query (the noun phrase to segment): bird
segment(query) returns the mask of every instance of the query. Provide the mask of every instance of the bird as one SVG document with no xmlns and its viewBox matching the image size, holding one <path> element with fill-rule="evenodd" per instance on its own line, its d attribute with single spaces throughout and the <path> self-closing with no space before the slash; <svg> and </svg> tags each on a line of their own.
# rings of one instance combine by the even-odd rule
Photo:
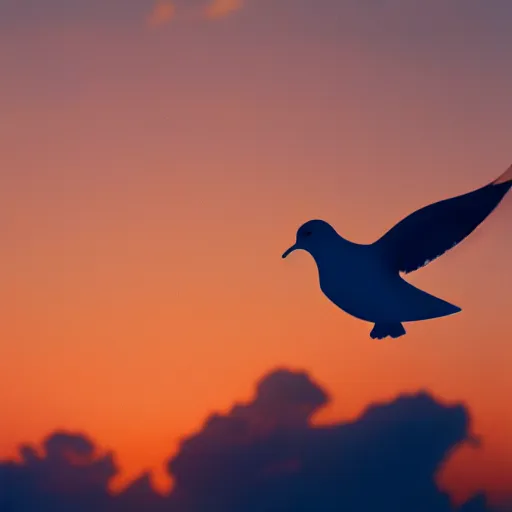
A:
<svg viewBox="0 0 512 512">
<path fill-rule="evenodd" d="M 504 173 L 492 182 L 466 193 L 430 204 L 405 217 L 372 244 L 359 244 L 344 238 L 326 221 L 317 219 L 307 221 L 298 228 L 295 243 L 281 255 L 284 259 L 296 250 L 304 250 L 312 256 L 317 266 L 320 288 L 324 295 L 343 311 L 356 318 L 374 324 L 370 334 L 371 339 L 398 338 L 406 334 L 403 323 L 420 321 L 449 316 L 460 312 L 461 308 L 415 287 L 402 277 L 425 266 L 462 242 L 494 211 L 512 187 L 512 164 Z"/>
</svg>

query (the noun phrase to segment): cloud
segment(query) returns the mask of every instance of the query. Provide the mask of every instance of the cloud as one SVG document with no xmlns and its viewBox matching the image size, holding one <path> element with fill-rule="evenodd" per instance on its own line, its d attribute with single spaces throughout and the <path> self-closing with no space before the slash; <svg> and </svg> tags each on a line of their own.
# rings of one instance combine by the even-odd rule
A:
<svg viewBox="0 0 512 512">
<path fill-rule="evenodd" d="M 242 8 L 243 4 L 243 0 L 211 0 L 210 4 L 206 7 L 205 12 L 206 17 L 210 19 L 217 19 L 225 17 Z"/>
<path fill-rule="evenodd" d="M 152 489 L 149 475 L 144 474 L 117 496 L 109 495 L 108 486 L 117 471 L 112 454 L 100 452 L 86 436 L 58 431 L 44 440 L 40 455 L 32 447 L 21 447 L 21 461 L 0 463 L 0 511 L 5 512 L 92 512 L 241 512 L 287 512 L 291 510 L 305 512 L 374 512 L 490 512 L 485 496 L 477 495 L 458 509 L 453 507 L 448 497 L 435 483 L 436 474 L 453 450 L 470 439 L 468 410 L 462 405 L 443 405 L 426 393 L 401 396 L 389 403 L 372 405 L 355 421 L 320 427 L 311 425 L 311 416 L 328 402 L 328 395 L 305 373 L 279 369 L 259 381 L 254 399 L 247 404 L 235 404 L 227 414 L 211 414 L 199 431 L 183 441 L 177 454 L 168 461 L 168 469 L 175 482 L 172 492 L 163 497 Z"/>
<path fill-rule="evenodd" d="M 163 25 L 168 23 L 174 18 L 176 10 L 173 2 L 169 0 L 158 0 L 154 6 L 147 19 L 147 22 L 150 26 L 155 27 Z"/>
<path fill-rule="evenodd" d="M 21 463 L 5 462 L 0 464 L 0 510 L 4 512 L 33 511 L 48 512 L 69 509 L 77 512 L 95 510 L 100 510 L 112 500 L 107 485 L 117 471 L 111 454 L 97 455 L 94 444 L 86 436 L 64 432 L 54 432 L 43 441 L 43 455 L 39 455 L 33 447 L 23 445 L 20 449 Z"/>
<path fill-rule="evenodd" d="M 327 401 L 327 396 L 307 375 L 281 370 L 265 378 L 259 385 L 255 399 L 247 405 L 237 405 L 225 416 L 214 415 L 209 418 L 200 432 L 184 441 L 179 452 L 169 463 L 169 470 L 174 476 L 175 486 L 174 490 L 179 510 L 204 511 L 215 508 L 227 512 L 243 510 L 247 512 L 298 510 L 324 512 L 343 510 L 347 512 L 379 511 L 449 512 L 453 510 L 448 497 L 435 486 L 435 475 L 451 451 L 457 446 L 470 438 L 468 413 L 462 405 L 443 406 L 426 394 L 403 396 L 388 404 L 370 406 L 357 421 L 326 427 L 310 426 L 311 415 Z M 483 511 L 488 509 L 479 502 L 477 510 Z"/>
</svg>

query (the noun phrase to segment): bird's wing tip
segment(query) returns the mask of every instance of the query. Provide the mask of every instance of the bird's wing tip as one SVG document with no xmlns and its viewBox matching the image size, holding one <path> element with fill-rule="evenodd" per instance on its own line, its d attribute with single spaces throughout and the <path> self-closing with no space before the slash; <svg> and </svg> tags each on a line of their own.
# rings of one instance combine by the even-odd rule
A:
<svg viewBox="0 0 512 512">
<path fill-rule="evenodd" d="M 497 185 L 505 183 L 512 181 L 512 164 L 505 172 L 494 181 L 493 182 L 494 185 Z"/>
</svg>

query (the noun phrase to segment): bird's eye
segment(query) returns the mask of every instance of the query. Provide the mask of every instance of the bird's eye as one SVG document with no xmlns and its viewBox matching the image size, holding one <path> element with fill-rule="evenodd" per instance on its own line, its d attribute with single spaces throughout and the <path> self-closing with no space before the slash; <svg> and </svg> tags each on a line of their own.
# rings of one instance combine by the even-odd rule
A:
<svg viewBox="0 0 512 512">
<path fill-rule="evenodd" d="M 307 231 L 305 232 L 304 232 L 303 236 L 306 237 L 310 236 L 312 235 L 312 231 Z"/>
</svg>

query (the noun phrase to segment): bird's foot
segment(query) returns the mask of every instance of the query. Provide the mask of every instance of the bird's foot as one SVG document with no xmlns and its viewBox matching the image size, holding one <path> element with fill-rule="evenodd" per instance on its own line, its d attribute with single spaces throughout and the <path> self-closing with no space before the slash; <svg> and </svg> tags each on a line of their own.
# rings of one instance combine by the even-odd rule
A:
<svg viewBox="0 0 512 512">
<path fill-rule="evenodd" d="M 376 323 L 371 331 L 370 336 L 373 339 L 383 339 L 389 336 L 393 338 L 397 338 L 401 336 L 406 334 L 406 331 L 402 324 L 398 322 L 394 323 Z"/>
</svg>

